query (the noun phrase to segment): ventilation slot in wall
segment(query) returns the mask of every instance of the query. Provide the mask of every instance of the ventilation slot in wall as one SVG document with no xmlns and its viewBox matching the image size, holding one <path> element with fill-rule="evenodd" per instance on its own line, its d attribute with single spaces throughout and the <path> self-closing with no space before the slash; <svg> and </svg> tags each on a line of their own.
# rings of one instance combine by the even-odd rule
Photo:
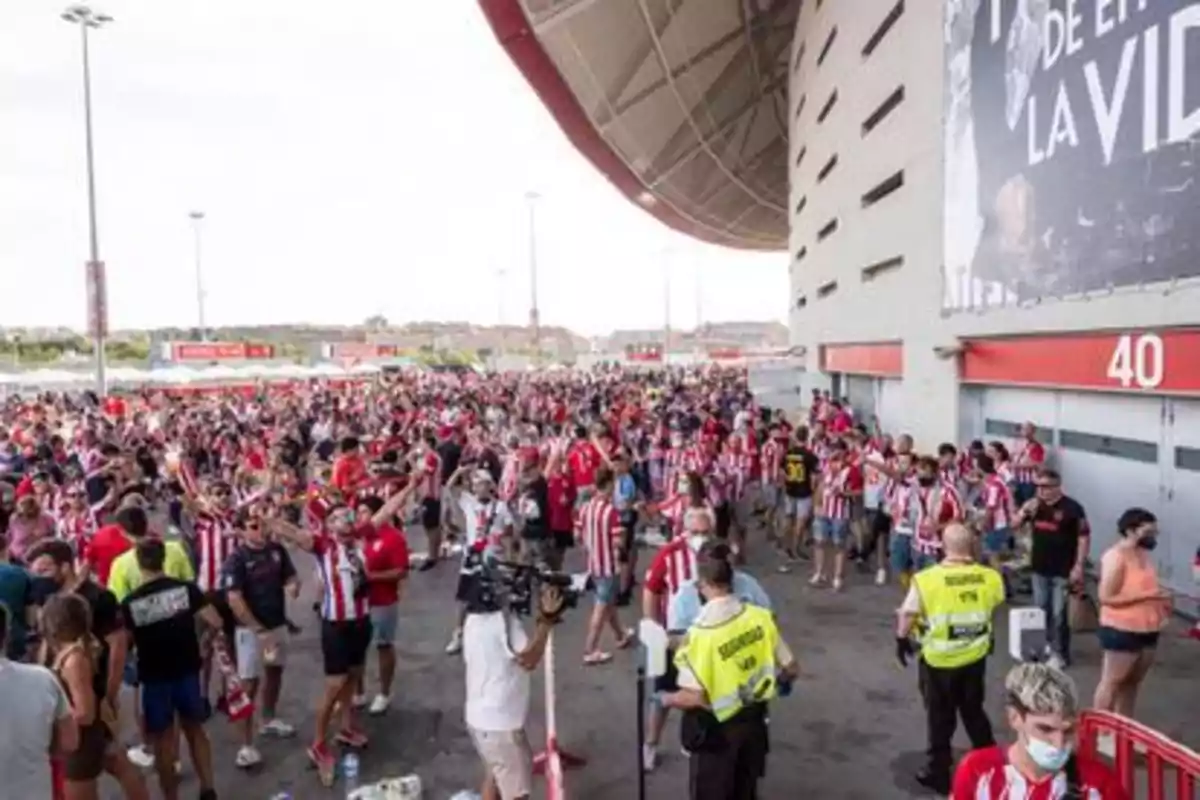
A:
<svg viewBox="0 0 1200 800">
<path fill-rule="evenodd" d="M 796 168 L 800 166 L 807 152 L 806 146 L 801 148 L 796 157 L 795 164 Z"/>
<path fill-rule="evenodd" d="M 795 113 L 795 116 L 798 120 L 806 104 L 806 95 L 802 95 L 798 101 Z"/>
<path fill-rule="evenodd" d="M 820 229 L 817 234 L 818 242 L 823 241 L 837 231 L 839 227 L 839 222 L 837 218 L 833 218 Z"/>
<path fill-rule="evenodd" d="M 895 109 L 905 100 L 905 87 L 901 85 L 889 95 L 877 109 L 863 122 L 861 135 L 865 136 L 875 128 Z"/>
<path fill-rule="evenodd" d="M 828 297 L 838 290 L 838 283 L 835 281 L 831 281 L 820 286 L 817 290 L 818 299 L 823 299 Z"/>
<path fill-rule="evenodd" d="M 861 272 L 863 281 L 868 281 L 876 279 L 886 273 L 898 269 L 904 265 L 905 261 L 904 256 L 900 255 L 882 260 L 862 268 Z"/>
<path fill-rule="evenodd" d="M 798 216 L 805 208 L 807 204 L 807 195 L 801 197 L 796 206 L 795 210 L 795 214 Z"/>
<path fill-rule="evenodd" d="M 795 263 L 801 262 L 807 255 L 808 251 L 806 246 L 803 246 L 796 252 L 795 257 Z"/>
<path fill-rule="evenodd" d="M 829 53 L 837 37 L 838 30 L 836 26 L 831 29 L 828 37 L 825 42 L 817 59 L 817 64 L 818 66 L 822 65 Z"/>
<path fill-rule="evenodd" d="M 867 192 L 861 197 L 862 207 L 865 209 L 877 203 L 904 186 L 905 179 L 903 169 L 889 177 Z"/>
<path fill-rule="evenodd" d="M 831 94 L 827 101 L 819 113 L 817 119 L 817 123 L 823 123 L 830 113 L 836 104 L 838 97 L 838 93 L 836 88 Z"/>
<path fill-rule="evenodd" d="M 903 14 L 905 9 L 905 0 L 899 0 L 890 11 L 864 46 L 862 53 L 864 58 L 869 57 L 880 44 Z"/>
<path fill-rule="evenodd" d="M 818 183 L 823 182 L 834 169 L 837 165 L 838 161 L 838 157 L 836 154 L 831 157 L 821 169 L 817 176 Z"/>
</svg>

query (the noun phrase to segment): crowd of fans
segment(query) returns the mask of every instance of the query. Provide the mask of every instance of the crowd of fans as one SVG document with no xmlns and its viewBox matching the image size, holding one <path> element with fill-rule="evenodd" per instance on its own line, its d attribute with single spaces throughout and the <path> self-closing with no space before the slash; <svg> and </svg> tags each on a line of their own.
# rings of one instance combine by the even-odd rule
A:
<svg viewBox="0 0 1200 800">
<path fill-rule="evenodd" d="M 657 620 L 671 634 L 673 652 L 702 658 L 687 632 L 734 617 L 743 605 L 771 612 L 771 600 L 743 566 L 750 551 L 785 574 L 810 565 L 812 587 L 845 592 L 849 569 L 906 587 L 913 573 L 942 559 L 946 527 L 968 523 L 981 561 L 1000 567 L 1023 553 L 1035 605 L 1045 609 L 1051 634 L 1047 662 L 1010 675 L 1009 698 L 1018 744 L 969 756 L 954 797 L 1004 797 L 1005 786 L 1055 781 L 1064 764 L 1038 757 L 1049 736 L 1057 752 L 1068 752 L 1077 699 L 1065 669 L 1072 659 L 1066 609 L 1088 566 L 1089 525 L 1083 506 L 1065 495 L 1031 424 L 1015 447 L 997 440 L 918 453 L 910 437 L 885 432 L 827 393 L 814 392 L 805 420 L 757 406 L 742 369 L 710 368 L 651 372 L 613 369 L 496 375 L 414 372 L 336 384 L 322 381 L 180 394 L 157 390 L 117 397 L 54 394 L 7 398 L 0 406 L 0 625 L 0 716 L 7 734 L 0 756 L 7 797 L 92 798 L 107 773 L 130 799 L 149 797 L 143 770 L 154 768 L 164 798 L 178 797 L 182 737 L 204 800 L 216 798 L 212 751 L 204 723 L 216 707 L 238 727 L 237 767 L 260 765 L 259 737 L 293 737 L 298 730 L 278 713 L 291 629 L 287 603 L 315 571 L 325 683 L 318 687 L 308 757 L 328 786 L 336 775 L 334 749 L 367 745 L 358 713 L 385 714 L 392 701 L 398 609 L 411 571 L 434 571 L 458 552 L 559 570 L 572 547 L 584 550 L 592 597 L 581 663 L 598 668 L 635 643 L 634 616 Z M 457 599 L 462 607 L 446 648 L 466 661 L 466 722 L 487 773 L 484 798 L 530 796 L 530 751 L 524 732 L 530 681 L 565 598 L 558 589 L 541 593 L 533 635 L 505 613 L 471 613 L 473 582 L 464 560 Z M 1096 705 L 1129 715 L 1170 608 L 1149 560 L 1157 524 L 1149 511 L 1133 508 L 1119 521 L 1123 540 L 1102 557 L 1099 593 L 1105 665 Z M 668 708 L 695 709 L 712 703 L 696 663 L 686 663 L 662 677 L 650 705 L 644 763 L 653 770 Z M 140 744 L 125 750 L 119 721 L 123 685 L 133 687 Z M 752 797 L 729 793 L 741 774 L 708 769 L 693 797 Z M 1122 797 L 1101 765 L 1088 763 L 1078 775 L 1100 798 Z M 780 638 L 772 646 L 782 689 L 795 663 Z M 364 667 L 372 651 L 378 660 L 378 683 L 369 690 Z"/>
</svg>

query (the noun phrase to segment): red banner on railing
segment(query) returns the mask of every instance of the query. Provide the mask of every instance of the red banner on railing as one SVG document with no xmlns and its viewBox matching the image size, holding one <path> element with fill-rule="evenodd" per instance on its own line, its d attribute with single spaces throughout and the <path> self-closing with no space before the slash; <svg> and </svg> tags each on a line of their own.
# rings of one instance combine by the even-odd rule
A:
<svg viewBox="0 0 1200 800">
<path fill-rule="evenodd" d="M 642 344 L 640 345 L 630 345 L 625 348 L 625 357 L 628 361 L 644 363 L 658 363 L 663 361 L 663 349 L 661 345 L 657 344 Z"/>
</svg>

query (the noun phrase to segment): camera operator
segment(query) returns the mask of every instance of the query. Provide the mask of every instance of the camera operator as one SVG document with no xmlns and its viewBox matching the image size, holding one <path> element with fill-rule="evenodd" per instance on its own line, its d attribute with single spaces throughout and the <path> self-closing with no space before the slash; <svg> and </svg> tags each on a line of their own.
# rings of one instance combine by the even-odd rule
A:
<svg viewBox="0 0 1200 800">
<path fill-rule="evenodd" d="M 481 792 L 483 800 L 528 800 L 532 791 L 532 753 L 524 729 L 529 710 L 531 684 L 530 675 L 542 659 L 551 628 L 557 621 L 564 607 L 564 596 L 556 586 L 542 586 L 536 630 L 531 640 L 515 615 L 489 604 L 470 604 L 463 628 L 463 650 L 466 692 L 465 720 L 476 750 L 485 766 L 486 776 Z"/>
</svg>

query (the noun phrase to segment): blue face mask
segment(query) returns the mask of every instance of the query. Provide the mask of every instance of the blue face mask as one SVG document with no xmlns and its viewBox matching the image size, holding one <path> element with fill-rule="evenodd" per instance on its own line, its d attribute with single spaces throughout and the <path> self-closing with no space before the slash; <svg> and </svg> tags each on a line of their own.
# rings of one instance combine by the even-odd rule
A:
<svg viewBox="0 0 1200 800">
<path fill-rule="evenodd" d="M 1069 745 L 1059 748 L 1041 740 L 1030 737 L 1026 745 L 1026 750 L 1031 758 L 1040 769 L 1053 774 L 1058 772 L 1065 766 L 1071 755 L 1072 751 Z"/>
</svg>

